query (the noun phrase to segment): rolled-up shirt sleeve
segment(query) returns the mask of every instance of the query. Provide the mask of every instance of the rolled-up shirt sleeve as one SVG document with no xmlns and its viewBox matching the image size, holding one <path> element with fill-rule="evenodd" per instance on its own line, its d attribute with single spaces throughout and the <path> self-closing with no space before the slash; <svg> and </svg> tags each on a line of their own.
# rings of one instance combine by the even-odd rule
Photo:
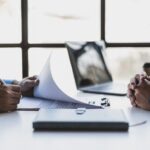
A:
<svg viewBox="0 0 150 150">
<path fill-rule="evenodd" d="M 6 84 L 13 84 L 13 82 L 14 80 L 5 79 L 2 81 Z"/>
</svg>

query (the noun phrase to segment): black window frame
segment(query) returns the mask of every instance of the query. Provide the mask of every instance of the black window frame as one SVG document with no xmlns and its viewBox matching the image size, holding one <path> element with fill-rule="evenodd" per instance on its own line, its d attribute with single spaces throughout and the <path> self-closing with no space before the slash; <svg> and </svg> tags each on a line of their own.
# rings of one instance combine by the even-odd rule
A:
<svg viewBox="0 0 150 150">
<path fill-rule="evenodd" d="M 22 52 L 22 77 L 24 77 L 28 76 L 29 72 L 28 52 L 29 48 L 62 48 L 66 46 L 62 43 L 29 43 L 28 40 L 28 0 L 21 0 L 21 27 L 22 27 L 21 31 L 22 39 L 21 43 L 4 43 L 6 44 L 0 43 L 0 48 L 21 48 Z M 107 48 L 108 47 L 150 47 L 150 43 L 111 43 L 106 41 L 105 36 L 105 29 L 106 31 L 105 25 L 106 19 L 105 21 L 106 8 L 105 1 L 107 0 L 101 0 L 101 4 L 100 2 L 101 8 L 100 12 L 101 14 L 101 19 L 100 17 L 101 24 L 100 29 L 101 31 L 100 40 L 103 40 L 105 43 Z"/>
</svg>

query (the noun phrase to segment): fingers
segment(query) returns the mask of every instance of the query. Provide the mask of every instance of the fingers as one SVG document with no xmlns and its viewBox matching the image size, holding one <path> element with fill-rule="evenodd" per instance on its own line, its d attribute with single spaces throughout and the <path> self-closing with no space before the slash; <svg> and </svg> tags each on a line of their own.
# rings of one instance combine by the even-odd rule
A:
<svg viewBox="0 0 150 150">
<path fill-rule="evenodd" d="M 140 79 L 140 74 L 136 74 L 134 78 L 135 82 L 136 85 L 137 83 Z"/>
<path fill-rule="evenodd" d="M 21 87 L 12 85 L 6 86 L 8 85 L 3 85 L 2 89 L 1 87 L 0 90 L 0 112 L 12 111 L 16 109 L 17 105 L 18 104 L 19 104 L 21 96 L 20 88 Z"/>
<path fill-rule="evenodd" d="M 134 94 L 134 92 L 136 91 L 132 90 L 131 86 L 133 85 L 129 84 L 128 85 L 127 96 L 130 100 L 132 106 L 136 106 L 135 99 L 136 101 L 136 98 Z"/>
<path fill-rule="evenodd" d="M 9 98 L 8 104 L 13 105 L 18 105 L 20 103 L 20 99 L 12 98 L 10 100 Z"/>
<path fill-rule="evenodd" d="M 134 90 L 139 87 L 144 83 L 147 78 L 148 77 L 143 74 L 136 74 L 135 77 L 130 80 L 130 84 L 128 88 L 129 88 L 133 90 Z"/>
<path fill-rule="evenodd" d="M 134 95 L 134 91 L 133 91 L 129 89 L 127 91 L 127 96 L 128 98 L 132 98 L 132 100 L 135 96 Z"/>
<path fill-rule="evenodd" d="M 134 76 L 132 79 L 131 77 L 130 84 L 135 84 L 136 85 L 137 80 Z"/>
<path fill-rule="evenodd" d="M 28 88 L 31 88 L 38 85 L 39 83 L 39 81 L 38 76 L 34 75 L 36 76 L 29 77 L 24 80 L 24 84 L 26 84 L 24 86 Z"/>
<path fill-rule="evenodd" d="M 132 106 L 136 106 L 136 98 L 134 97 L 130 97 L 130 101 Z"/>
<path fill-rule="evenodd" d="M 137 87 L 137 85 L 140 81 L 140 76 L 141 78 L 140 74 L 136 74 L 135 77 L 134 77 L 131 79 L 129 85 L 128 83 L 128 88 L 127 95 L 130 100 L 132 106 L 137 106 L 136 101 L 135 90 Z"/>
<path fill-rule="evenodd" d="M 39 80 L 27 80 L 25 84 L 25 85 L 27 88 L 31 88 L 37 86 L 39 84 Z"/>
<path fill-rule="evenodd" d="M 150 104 L 148 103 L 148 99 L 150 96 L 150 92 L 149 94 L 150 88 L 150 76 L 148 76 L 144 74 L 138 74 L 136 75 L 135 76 L 135 77 L 131 79 L 129 85 L 128 83 L 128 88 L 127 95 L 130 100 L 132 106 L 134 106 L 149 110 L 150 110 Z"/>
<path fill-rule="evenodd" d="M 9 91 L 7 95 L 5 96 L 5 100 L 4 105 L 7 106 L 12 105 L 16 105 L 16 107 L 18 103 L 19 104 L 21 96 L 21 93 L 13 92 L 14 91 Z"/>
<path fill-rule="evenodd" d="M 38 85 L 40 81 L 38 80 L 40 79 L 37 79 L 33 81 L 36 83 L 34 83 L 36 87 Z"/>
<path fill-rule="evenodd" d="M 128 88 L 127 95 L 127 96 L 130 100 L 132 106 L 136 106 L 135 99 L 136 101 L 136 97 L 134 95 L 134 91 L 133 91 L 129 89 Z"/>
<path fill-rule="evenodd" d="M 33 77 L 28 77 L 23 79 L 20 83 L 22 95 L 25 96 L 33 96 L 33 88 L 39 84 L 39 80 L 37 76 L 31 76 Z"/>
<path fill-rule="evenodd" d="M 17 93 L 21 92 L 21 87 L 18 85 L 9 85 L 8 88 L 13 91 L 15 92 L 19 92 Z"/>
<path fill-rule="evenodd" d="M 19 104 L 21 97 L 21 93 L 12 92 L 11 94 L 10 92 L 10 97 L 8 103 L 11 104 Z"/>
<path fill-rule="evenodd" d="M 15 111 L 17 109 L 17 105 L 8 105 L 6 106 L 0 107 L 0 112 L 6 112 Z"/>
<path fill-rule="evenodd" d="M 31 81 L 34 81 L 34 86 L 37 86 L 39 84 L 39 80 L 37 75 L 32 76 L 31 78 L 29 76 L 29 79 L 32 79 L 29 81 L 33 80 Z"/>
<path fill-rule="evenodd" d="M 134 90 L 135 90 L 137 86 L 133 83 L 130 82 L 128 85 L 128 94 L 131 94 L 127 96 L 129 97 L 131 97 L 129 96 L 134 94 Z"/>
<path fill-rule="evenodd" d="M 38 76 L 37 75 L 33 75 L 35 76 L 27 77 L 27 79 L 34 80 L 38 79 Z"/>
</svg>

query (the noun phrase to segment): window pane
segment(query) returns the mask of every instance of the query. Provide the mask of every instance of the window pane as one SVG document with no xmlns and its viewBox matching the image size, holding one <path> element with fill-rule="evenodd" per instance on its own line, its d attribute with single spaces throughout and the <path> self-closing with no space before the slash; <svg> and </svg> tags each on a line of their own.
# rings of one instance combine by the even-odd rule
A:
<svg viewBox="0 0 150 150">
<path fill-rule="evenodd" d="M 106 38 L 107 42 L 150 42 L 150 21 L 149 17 L 150 11 L 149 7 L 150 5 L 150 1 L 148 0 L 106 0 Z"/>
<path fill-rule="evenodd" d="M 131 77 L 133 77 L 135 74 L 140 73 L 143 71 L 142 67 L 145 62 L 150 62 L 150 48 L 107 48 L 106 52 L 107 56 L 107 61 L 109 65 L 109 67 L 112 73 L 114 80 L 120 80 L 129 81 Z"/>
<path fill-rule="evenodd" d="M 3 79 L 21 79 L 22 77 L 22 66 L 21 49 L 17 48 L 0 48 L 0 78 Z"/>
<path fill-rule="evenodd" d="M 52 49 L 55 49 L 53 48 L 30 48 L 29 51 L 29 74 L 30 76 L 34 75 L 38 75 L 41 71 L 45 63 L 49 56 Z"/>
<path fill-rule="evenodd" d="M 11 43 L 15 42 L 17 43 L 21 42 L 21 15 L 20 0 L 0 0 L 0 43 Z"/>
<path fill-rule="evenodd" d="M 98 0 L 45 0 L 30 0 L 29 3 L 29 42 L 32 43 L 36 43 L 38 42 L 42 43 L 53 42 L 53 43 L 58 42 L 62 42 L 70 40 L 99 40 L 100 38 L 100 1 Z"/>
</svg>

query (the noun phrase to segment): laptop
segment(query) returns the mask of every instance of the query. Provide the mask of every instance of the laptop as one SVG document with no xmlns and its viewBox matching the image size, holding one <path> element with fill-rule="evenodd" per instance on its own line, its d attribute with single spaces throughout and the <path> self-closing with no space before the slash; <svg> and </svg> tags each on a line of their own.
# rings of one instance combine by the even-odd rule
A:
<svg viewBox="0 0 150 150">
<path fill-rule="evenodd" d="M 119 83 L 114 83 L 113 80 L 112 76 L 109 70 L 107 63 L 105 59 L 105 45 L 103 41 L 99 41 L 81 42 L 77 42 L 69 41 L 71 42 L 66 42 L 65 45 L 68 51 L 75 79 L 76 85 L 78 89 L 84 92 L 93 93 L 97 93 L 104 94 L 121 96 L 125 96 L 127 91 L 127 86 L 123 84 Z"/>
<path fill-rule="evenodd" d="M 127 131 L 129 126 L 128 120 L 127 119 L 122 109 L 91 109 L 79 108 L 77 109 L 40 109 L 34 121 L 33 122 L 33 126 L 34 130 L 80 130 L 85 130 L 89 131 L 90 130 L 98 130 L 105 131 L 103 130 L 120 131 Z"/>
</svg>

